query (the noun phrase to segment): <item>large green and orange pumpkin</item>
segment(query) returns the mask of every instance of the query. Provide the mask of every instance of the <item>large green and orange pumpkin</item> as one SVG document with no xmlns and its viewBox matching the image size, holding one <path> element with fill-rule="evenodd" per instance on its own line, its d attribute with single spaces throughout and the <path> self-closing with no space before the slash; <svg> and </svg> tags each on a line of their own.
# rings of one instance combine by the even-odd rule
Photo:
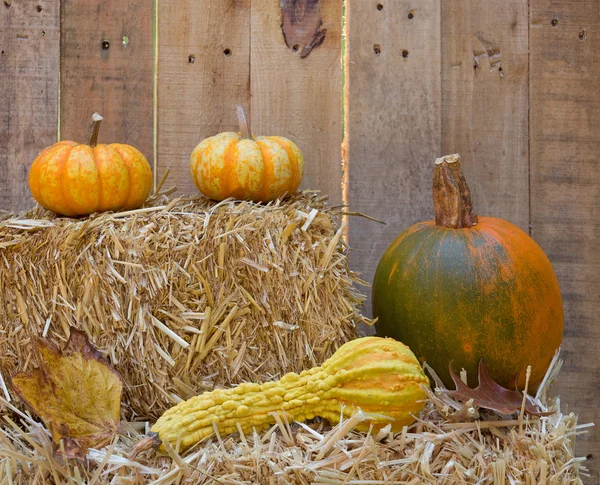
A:
<svg viewBox="0 0 600 485">
<path fill-rule="evenodd" d="M 264 136 L 254 137 L 242 108 L 238 106 L 237 114 L 241 133 L 226 132 L 207 138 L 197 145 L 190 157 L 190 170 L 193 181 L 201 193 L 214 200 L 223 200 L 230 197 L 258 202 L 267 202 L 297 191 L 302 179 L 304 170 L 304 158 L 298 146 L 289 139 L 279 136 Z"/>
<path fill-rule="evenodd" d="M 426 361 L 440 376 L 447 386 L 453 385 L 448 370 L 451 362 L 455 370 L 466 369 L 471 386 L 477 383 L 477 364 L 483 358 L 493 379 L 506 387 L 523 387 L 527 365 L 532 365 L 530 389 L 538 387 L 562 339 L 563 327 L 563 310 L 559 286 L 551 264 L 541 248 L 523 231 L 507 221 L 492 217 L 477 217 L 472 208 L 470 192 L 462 174 L 458 154 L 437 159 L 434 172 L 433 189 L 435 220 L 415 224 L 402 233 L 388 248 L 379 263 L 373 283 L 373 309 L 378 335 L 393 337 L 409 346 L 421 361 Z"/>
<path fill-rule="evenodd" d="M 152 174 L 148 161 L 142 153 L 132 146 L 118 143 L 108 144 L 98 144 L 97 140 L 102 117 L 95 112 L 92 118 L 90 139 L 88 145 L 70 141 L 61 141 L 43 150 L 35 159 L 30 170 L 28 180 L 31 192 L 36 201 L 45 208 L 66 216 L 81 216 L 97 212 L 135 209 L 140 207 L 148 197 L 152 184 Z"/>
</svg>

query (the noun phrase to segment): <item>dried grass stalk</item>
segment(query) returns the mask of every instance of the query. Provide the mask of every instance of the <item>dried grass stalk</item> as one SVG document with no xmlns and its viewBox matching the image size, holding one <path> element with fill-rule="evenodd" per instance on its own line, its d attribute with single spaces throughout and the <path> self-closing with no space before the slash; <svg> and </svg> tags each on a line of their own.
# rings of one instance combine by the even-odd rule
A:
<svg viewBox="0 0 600 485">
<path fill-rule="evenodd" d="M 320 364 L 343 343 L 357 336 L 357 323 L 366 321 L 356 309 L 364 298 L 353 288 L 358 279 L 347 267 L 347 249 L 335 224 L 337 213 L 313 192 L 265 205 L 230 200 L 215 204 L 203 198 L 171 200 L 158 196 L 148 207 L 127 212 L 99 214 L 83 219 L 58 218 L 39 209 L 0 220 L 0 375 L 7 376 L 34 365 L 31 341 L 34 336 L 45 336 L 62 347 L 72 326 L 83 329 L 94 344 L 113 362 L 125 380 L 124 419 L 155 418 L 174 403 L 215 386 L 227 386 L 244 381 L 264 381 Z"/>
<path fill-rule="evenodd" d="M 147 423 L 123 423 L 124 434 L 104 450 L 90 450 L 86 464 L 66 463 L 54 457 L 48 432 L 28 416 L 21 414 L 21 422 L 7 421 L 0 427 L 0 482 L 21 485 L 33 483 L 142 484 L 310 484 L 347 485 L 408 484 L 491 484 L 495 485 L 514 484 L 581 484 L 580 475 L 585 475 L 584 458 L 575 458 L 573 449 L 576 436 L 586 432 L 587 425 L 578 425 L 576 416 L 561 414 L 558 401 L 537 400 L 544 410 L 551 406 L 558 411 L 553 415 L 523 422 L 523 430 L 519 431 L 518 420 L 476 409 L 463 413 L 464 405 L 438 391 L 430 391 L 426 407 L 416 423 L 397 434 L 385 429 L 369 433 L 356 431 L 355 427 L 366 416 L 359 414 L 332 428 L 323 423 L 301 424 L 281 421 L 266 432 L 215 437 L 200 444 L 181 455 L 174 449 L 168 449 L 168 457 L 151 452 L 132 461 L 127 457 L 132 445 L 138 441 L 148 427 Z M 480 415 L 477 421 L 467 417 Z"/>
</svg>

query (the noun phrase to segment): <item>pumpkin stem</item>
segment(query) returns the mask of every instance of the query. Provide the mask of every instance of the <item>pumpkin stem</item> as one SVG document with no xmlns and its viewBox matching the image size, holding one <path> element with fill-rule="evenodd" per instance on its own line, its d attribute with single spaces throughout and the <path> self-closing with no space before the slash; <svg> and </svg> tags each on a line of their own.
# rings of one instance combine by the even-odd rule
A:
<svg viewBox="0 0 600 485">
<path fill-rule="evenodd" d="M 97 145 L 98 138 L 100 126 L 103 119 L 101 115 L 96 112 L 92 116 L 92 120 L 89 139 L 89 146 L 93 148 Z"/>
<path fill-rule="evenodd" d="M 247 118 L 244 109 L 241 105 L 237 105 L 237 116 L 239 124 L 241 136 L 245 139 L 254 139 L 251 130 L 250 123 Z"/>
<path fill-rule="evenodd" d="M 433 177 L 433 196 L 436 225 L 454 229 L 463 228 L 469 228 L 477 224 L 478 218 L 473 210 L 470 191 L 460 167 L 460 158 L 458 154 L 444 156 L 437 159 Z"/>
</svg>

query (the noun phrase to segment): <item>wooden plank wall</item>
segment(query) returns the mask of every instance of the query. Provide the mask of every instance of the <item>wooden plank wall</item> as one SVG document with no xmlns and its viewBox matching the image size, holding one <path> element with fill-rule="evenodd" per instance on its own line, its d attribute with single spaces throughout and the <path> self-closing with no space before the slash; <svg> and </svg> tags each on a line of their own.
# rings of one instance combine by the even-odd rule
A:
<svg viewBox="0 0 600 485">
<path fill-rule="evenodd" d="M 345 158 L 342 170 L 341 0 L 299 1 L 232 0 L 159 2 L 106 0 L 98 4 L 79 0 L 4 0 L 0 4 L 0 166 L 0 210 L 20 210 L 32 205 L 26 182 L 28 167 L 39 150 L 60 138 L 85 138 L 91 113 L 98 110 L 106 117 L 100 140 L 125 141 L 139 147 L 151 161 L 157 153 L 157 175 L 171 167 L 170 184 L 177 184 L 181 193 L 196 193 L 188 174 L 188 154 L 201 139 L 221 131 L 236 129 L 235 104 L 247 106 L 255 134 L 280 134 L 296 140 L 306 155 L 306 176 L 302 187 L 320 188 L 334 203 L 350 203 L 350 208 L 387 221 L 386 227 L 358 217 L 350 219 L 351 266 L 370 282 L 381 253 L 397 234 L 414 222 L 432 217 L 430 177 L 434 158 L 444 153 L 461 152 L 478 213 L 504 217 L 530 232 L 552 259 L 562 287 L 565 305 L 565 367 L 558 388 L 567 409 L 578 412 L 582 421 L 597 420 L 596 404 L 600 399 L 600 361 L 597 350 L 600 282 L 600 258 L 597 247 L 600 199 L 598 160 L 600 140 L 600 5 L 597 0 L 558 3 L 550 0 L 348 0 L 345 115 Z M 580 438 L 578 453 L 591 454 L 589 465 L 598 478 L 600 441 L 598 432 Z"/>
<path fill-rule="evenodd" d="M 526 0 L 513 0 L 500 2 L 496 0 L 458 0 L 450 2 L 442 2 L 442 110 L 441 114 L 442 132 L 442 153 L 461 153 L 463 168 L 467 174 L 477 211 L 481 214 L 497 215 L 511 221 L 527 232 L 529 221 L 529 197 L 528 76 L 529 72 L 528 51 L 528 9 Z"/>
<path fill-rule="evenodd" d="M 99 112 L 104 118 L 99 137 L 101 143 L 125 142 L 141 149 L 152 165 L 153 145 L 153 61 L 154 57 L 153 36 L 153 4 L 145 0 L 136 0 L 125 2 L 118 0 L 105 0 L 101 2 L 91 2 L 87 0 L 61 0 L 60 107 L 60 139 L 70 139 L 87 143 L 92 113 Z"/>
<path fill-rule="evenodd" d="M 600 399 L 600 328 L 598 319 L 600 312 L 600 254 L 598 245 L 600 230 L 600 2 L 593 0 L 574 2 L 554 2 L 550 0 L 531 0 L 530 51 L 530 78 L 531 214 L 532 236 L 548 254 L 560 281 L 565 311 L 564 366 L 557 391 L 562 397 L 567 411 L 578 413 L 582 422 L 594 421 L 600 425 L 598 406 Z M 581 437 L 579 453 L 589 454 L 593 477 L 588 483 L 600 484 L 600 430 Z"/>
<path fill-rule="evenodd" d="M 416 9 L 412 0 L 383 1 L 377 2 L 356 0 L 347 3 L 347 73 L 346 125 L 347 177 L 346 200 L 352 210 L 359 211 L 386 222 L 385 227 L 364 218 L 353 218 L 350 223 L 349 240 L 352 247 L 351 264 L 370 282 L 379 259 L 392 240 L 410 223 L 431 218 L 431 167 L 441 151 L 440 3 L 436 0 L 422 0 Z"/>
<path fill-rule="evenodd" d="M 22 210 L 32 205 L 27 185 L 27 176 L 30 163 L 43 148 L 57 141 L 58 121 L 59 39 L 59 8 L 54 0 L 37 0 L 17 1 L 5 0 L 0 5 L 0 210 Z"/>
</svg>

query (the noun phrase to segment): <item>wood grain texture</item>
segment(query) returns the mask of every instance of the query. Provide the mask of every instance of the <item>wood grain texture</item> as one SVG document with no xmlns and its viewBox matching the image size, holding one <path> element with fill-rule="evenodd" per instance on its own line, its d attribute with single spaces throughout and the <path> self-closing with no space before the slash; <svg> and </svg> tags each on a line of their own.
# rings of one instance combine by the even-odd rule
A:
<svg viewBox="0 0 600 485">
<path fill-rule="evenodd" d="M 384 2 L 382 11 L 377 9 L 377 2 L 352 0 L 348 2 L 347 31 L 348 47 L 347 70 L 346 133 L 348 200 L 351 210 L 361 212 L 385 221 L 388 225 L 382 226 L 362 218 L 352 218 L 349 233 L 349 243 L 352 248 L 351 267 L 370 283 L 380 258 L 390 243 L 405 229 L 416 222 L 433 218 L 432 179 L 435 159 L 441 155 L 440 17 L 439 2 L 434 0 L 423 0 L 414 12 L 414 3 L 409 1 Z M 365 310 L 370 314 L 370 301 Z"/>
<path fill-rule="evenodd" d="M 445 154 L 460 153 L 463 167 L 473 195 L 474 208 L 478 214 L 501 217 L 529 232 L 529 197 L 528 78 L 529 72 L 528 49 L 528 0 L 511 0 L 500 2 L 496 0 L 458 0 L 442 2 L 442 150 Z"/>
<path fill-rule="evenodd" d="M 564 367 L 555 393 L 562 395 L 563 410 L 578 413 L 580 423 L 599 420 L 598 403 L 600 399 L 600 360 L 599 356 L 600 328 L 597 321 L 600 310 L 600 254 L 598 250 L 598 239 L 600 235 L 600 179 L 598 169 L 600 146 L 600 3 L 594 0 L 559 2 L 548 0 L 531 0 L 530 32 L 531 174 L 531 210 L 532 236 L 548 254 L 561 284 L 565 314 L 565 334 L 563 348 Z M 600 432 L 592 430 L 590 434 L 578 438 L 577 454 L 591 455 L 587 465 L 592 471 L 591 483 L 600 483 Z"/>
<path fill-rule="evenodd" d="M 145 0 L 136 0 L 125 2 L 117 0 L 105 0 L 101 2 L 91 2 L 87 0 L 62 0 L 61 7 L 60 135 L 62 140 L 88 141 L 91 114 L 98 111 L 104 118 L 99 137 L 101 143 L 121 142 L 132 145 L 142 151 L 152 166 L 153 154 L 153 72 L 154 66 L 153 23 L 154 15 L 152 2 Z"/>
<path fill-rule="evenodd" d="M 181 193 L 198 194 L 190 176 L 189 161 L 191 152 L 202 139 L 224 131 L 237 131 L 236 104 L 248 105 L 250 96 L 250 0 L 219 0 L 203 1 L 183 0 L 178 2 L 176 9 L 170 2 L 158 2 L 158 169 L 161 174 L 167 167 L 172 169 L 167 185 L 176 184 Z"/>
<path fill-rule="evenodd" d="M 321 27 L 317 21 L 305 21 L 310 27 L 310 35 L 299 35 L 293 38 L 306 40 L 306 44 L 292 44 L 288 48 L 282 30 L 282 17 L 279 1 L 253 0 L 251 12 L 251 90 L 252 96 L 251 109 L 252 129 L 256 135 L 281 135 L 289 138 L 298 144 L 305 157 L 305 174 L 301 188 L 318 189 L 329 196 L 330 204 L 341 204 L 341 143 L 342 139 L 341 118 L 341 57 L 342 0 L 322 0 L 318 2 L 319 8 L 311 11 L 320 15 Z M 321 31 L 325 29 L 326 33 L 319 46 Z M 314 41 L 312 50 L 304 47 Z M 297 8 L 307 3 L 298 1 Z"/>
<path fill-rule="evenodd" d="M 34 205 L 27 183 L 28 170 L 33 160 L 42 149 L 57 141 L 57 130 L 59 62 L 59 7 L 55 1 L 48 0 L 0 2 L 0 100 L 0 189 L 0 210 L 20 211 Z"/>
</svg>

